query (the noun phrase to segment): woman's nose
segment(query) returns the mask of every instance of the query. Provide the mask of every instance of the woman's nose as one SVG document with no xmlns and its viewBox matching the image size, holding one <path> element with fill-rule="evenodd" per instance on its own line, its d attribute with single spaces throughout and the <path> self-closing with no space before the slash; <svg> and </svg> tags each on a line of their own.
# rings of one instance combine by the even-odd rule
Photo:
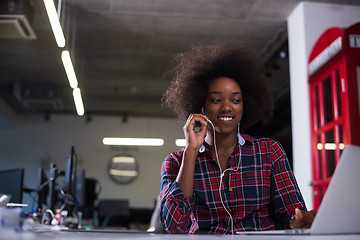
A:
<svg viewBox="0 0 360 240">
<path fill-rule="evenodd" d="M 221 110 L 226 112 L 231 111 L 232 108 L 231 103 L 230 101 L 223 101 L 221 108 Z"/>
</svg>

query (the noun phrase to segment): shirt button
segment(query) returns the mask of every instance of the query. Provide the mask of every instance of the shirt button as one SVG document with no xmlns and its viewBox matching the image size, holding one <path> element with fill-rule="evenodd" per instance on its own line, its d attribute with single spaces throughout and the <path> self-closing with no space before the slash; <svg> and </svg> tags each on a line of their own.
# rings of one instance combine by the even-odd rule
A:
<svg viewBox="0 0 360 240">
<path fill-rule="evenodd" d="M 234 190 L 230 187 L 229 190 L 230 191 Z"/>
</svg>

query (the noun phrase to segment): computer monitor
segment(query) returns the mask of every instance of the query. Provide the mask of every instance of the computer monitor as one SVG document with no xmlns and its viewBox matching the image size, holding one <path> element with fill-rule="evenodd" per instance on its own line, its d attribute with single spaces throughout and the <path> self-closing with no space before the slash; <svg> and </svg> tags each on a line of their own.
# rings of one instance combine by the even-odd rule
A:
<svg viewBox="0 0 360 240">
<path fill-rule="evenodd" d="M 74 146 L 73 147 L 72 145 L 70 154 L 66 161 L 65 170 L 65 187 L 66 193 L 70 195 L 71 195 L 74 199 L 76 195 L 76 191 L 77 163 L 77 158 Z"/>
<path fill-rule="evenodd" d="M 23 197 L 23 188 L 24 170 L 23 168 L 19 168 L 17 169 L 5 170 L 1 170 L 0 173 L 0 193 L 2 194 L 11 195 L 11 197 L 10 202 L 17 203 L 22 203 Z"/>
<path fill-rule="evenodd" d="M 66 160 L 65 166 L 65 170 L 61 171 L 56 168 L 55 164 L 51 164 L 50 169 L 49 179 L 52 179 L 49 183 L 49 187 L 50 205 L 53 209 L 64 204 L 66 210 L 67 210 L 71 213 L 79 207 L 83 205 L 85 200 L 85 170 L 77 171 L 77 157 L 74 145 L 71 148 L 70 154 Z M 64 181 L 61 185 L 57 182 L 57 178 L 64 175 Z"/>
<path fill-rule="evenodd" d="M 67 159 L 65 169 L 65 187 L 66 193 L 70 195 L 73 199 L 73 207 L 77 208 L 78 207 L 82 206 L 84 204 L 85 192 L 85 170 L 82 169 L 80 170 L 77 169 L 78 159 L 74 146 L 72 146 L 70 155 Z"/>
</svg>

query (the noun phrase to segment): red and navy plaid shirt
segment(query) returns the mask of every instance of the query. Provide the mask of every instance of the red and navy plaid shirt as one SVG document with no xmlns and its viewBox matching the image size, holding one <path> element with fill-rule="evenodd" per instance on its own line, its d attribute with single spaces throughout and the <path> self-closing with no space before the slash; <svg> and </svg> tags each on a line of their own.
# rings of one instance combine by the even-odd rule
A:
<svg viewBox="0 0 360 240">
<path fill-rule="evenodd" d="M 221 192 L 224 204 L 231 214 L 234 222 L 234 231 L 273 230 L 280 222 L 281 228 L 286 228 L 292 216 L 295 212 L 295 208 L 306 209 L 305 204 L 292 171 L 285 152 L 280 143 L 269 138 L 253 138 L 244 134 L 245 143 L 241 146 L 238 144 L 234 151 L 229 157 L 229 168 L 236 168 L 240 160 L 240 167 L 238 171 L 229 171 L 228 184 L 222 184 Z M 223 233 L 227 234 L 231 233 L 231 220 L 221 202 L 219 192 L 221 172 L 216 160 L 211 155 L 209 149 L 202 147 L 202 151 L 199 151 L 195 165 L 193 197 L 186 198 L 175 180 L 179 171 L 184 150 L 172 153 L 166 157 L 162 165 L 161 176 L 161 195 L 160 219 L 166 231 L 170 233 Z"/>
</svg>

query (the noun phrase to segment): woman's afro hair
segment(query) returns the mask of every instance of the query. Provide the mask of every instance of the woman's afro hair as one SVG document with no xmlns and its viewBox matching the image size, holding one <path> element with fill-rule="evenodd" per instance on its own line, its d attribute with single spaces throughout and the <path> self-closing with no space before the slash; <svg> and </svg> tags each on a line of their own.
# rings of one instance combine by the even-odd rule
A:
<svg viewBox="0 0 360 240">
<path fill-rule="evenodd" d="M 263 66 L 254 50 L 233 43 L 231 44 L 223 44 L 193 47 L 190 51 L 181 53 L 176 55 L 173 62 L 173 66 L 168 73 L 174 78 L 170 86 L 166 91 L 162 99 L 163 106 L 169 107 L 178 115 L 179 119 L 184 120 L 192 113 L 200 113 L 201 109 L 204 105 L 209 85 L 213 80 L 219 77 L 226 77 L 234 79 L 241 87 L 244 107 L 241 123 L 241 128 L 245 129 L 252 126 L 262 119 L 265 113 L 272 114 L 273 108 L 273 100 Z"/>
</svg>

